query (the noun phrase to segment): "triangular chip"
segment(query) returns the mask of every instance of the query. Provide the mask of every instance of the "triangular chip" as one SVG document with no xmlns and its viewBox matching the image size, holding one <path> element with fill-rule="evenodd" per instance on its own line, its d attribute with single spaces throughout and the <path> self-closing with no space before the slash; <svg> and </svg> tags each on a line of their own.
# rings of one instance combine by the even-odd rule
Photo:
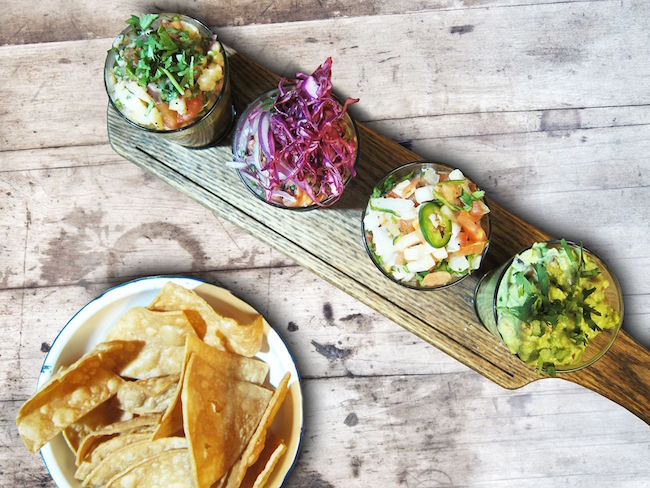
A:
<svg viewBox="0 0 650 488">
<path fill-rule="evenodd" d="M 68 445 L 74 453 L 76 453 L 82 440 L 87 436 L 93 432 L 113 423 L 131 419 L 133 415 L 120 409 L 115 396 L 107 401 L 98 406 L 83 417 L 66 428 L 63 432 L 64 437 Z M 123 386 L 119 386 L 118 393 L 123 389 Z M 129 382 L 124 382 L 123 385 L 127 384 Z"/>
<path fill-rule="evenodd" d="M 81 441 L 76 456 L 76 464 L 79 465 L 99 443 L 106 439 L 118 434 L 127 433 L 132 433 L 153 432 L 161 416 L 156 414 L 136 417 L 132 419 L 108 425 L 99 430 L 94 432 L 87 436 Z"/>
<path fill-rule="evenodd" d="M 121 376 L 140 379 L 176 374 L 180 374 L 182 366 L 185 339 L 187 335 L 197 335 L 186 314 L 182 311 L 166 312 L 155 312 L 142 307 L 133 307 L 108 331 L 107 340 L 136 340 L 144 342 L 144 346 L 136 358 L 120 371 Z"/>
<path fill-rule="evenodd" d="M 260 420 L 272 395 L 270 391 L 258 385 L 239 381 L 223 376 L 199 355 L 192 354 L 185 370 L 181 397 L 184 427 L 185 433 L 189 441 L 194 476 L 198 488 L 208 488 L 224 475 L 243 451 Z"/>
<path fill-rule="evenodd" d="M 88 487 L 100 487 L 105 485 L 114 477 L 120 473 L 148 458 L 173 449 L 187 449 L 187 439 L 182 437 L 168 437 L 157 441 L 145 440 L 127 445 L 111 453 L 102 460 L 88 475 L 81 486 Z"/>
<path fill-rule="evenodd" d="M 168 487 L 179 488 L 194 488 L 188 450 L 183 448 L 166 451 L 152 457 L 148 458 L 120 473 L 110 480 L 105 487 L 109 488 Z"/>
<path fill-rule="evenodd" d="M 72 365 L 58 373 L 20 408 L 16 421 L 20 436 L 30 452 L 35 452 L 59 433 L 115 394 L 123 380 L 113 372 L 115 368 L 119 368 L 134 357 L 142 347 L 142 343 L 116 341 L 100 344 Z"/>
<path fill-rule="evenodd" d="M 206 332 L 203 340 L 208 344 L 221 349 L 226 349 L 237 354 L 250 357 L 254 356 L 261 349 L 264 331 L 263 319 L 259 315 L 251 324 L 241 324 L 231 318 L 220 315 L 202 298 L 194 292 L 169 281 L 163 288 L 159 294 L 149 306 L 151 310 L 169 311 L 174 310 L 193 310 L 199 313 L 206 325 Z"/>
<path fill-rule="evenodd" d="M 258 459 L 253 465 L 249 467 L 240 488 L 264 488 L 275 467 L 286 451 L 287 447 L 283 440 L 273 434 L 269 434 L 263 449 Z"/>
<path fill-rule="evenodd" d="M 229 473 L 226 485 L 227 488 L 236 488 L 240 486 L 247 470 L 251 466 L 257 461 L 264 446 L 267 432 L 273 421 L 286 396 L 288 389 L 288 382 L 291 374 L 287 373 L 283 378 L 273 394 L 261 419 L 243 454 L 237 461 Z"/>
<path fill-rule="evenodd" d="M 150 434 L 146 433 L 136 433 L 134 434 L 124 434 L 116 436 L 102 442 L 88 455 L 84 461 L 80 463 L 74 475 L 75 479 L 84 480 L 93 469 L 107 456 L 125 446 L 129 444 L 150 439 Z"/>
<path fill-rule="evenodd" d="M 213 366 L 221 375 L 240 380 L 262 385 L 265 380 L 270 367 L 262 361 L 237 355 L 219 350 L 206 344 L 193 336 L 188 336 L 186 342 L 183 372 L 171 404 L 165 412 L 157 429 L 154 434 L 154 439 L 171 436 L 180 431 L 183 427 L 181 401 L 180 397 L 185 369 L 191 355 L 196 354 Z"/>
<path fill-rule="evenodd" d="M 170 405 L 174 397 L 179 381 L 179 375 L 169 375 L 160 377 L 151 378 L 134 381 L 126 381 L 120 387 L 115 398 L 116 404 L 118 408 L 124 411 L 140 415 L 159 413 L 164 412 Z"/>
</svg>

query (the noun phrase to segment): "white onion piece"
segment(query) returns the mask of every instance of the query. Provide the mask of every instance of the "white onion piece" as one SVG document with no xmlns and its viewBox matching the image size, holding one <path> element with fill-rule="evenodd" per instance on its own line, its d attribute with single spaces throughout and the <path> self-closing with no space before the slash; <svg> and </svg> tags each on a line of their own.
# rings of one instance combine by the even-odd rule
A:
<svg viewBox="0 0 650 488">
<path fill-rule="evenodd" d="M 375 250 L 376 254 L 380 256 L 383 260 L 387 262 L 391 260 L 391 256 L 393 256 L 392 260 L 394 261 L 394 249 L 392 239 L 384 228 L 380 227 L 373 232 L 373 241 L 375 246 Z"/>
<path fill-rule="evenodd" d="M 434 198 L 433 192 L 435 187 L 428 185 L 415 189 L 414 196 L 416 201 L 421 204 L 421 203 L 433 200 Z"/>
<path fill-rule="evenodd" d="M 423 179 L 430 185 L 436 185 L 439 181 L 439 176 L 435 169 L 433 168 L 428 168 L 424 170 Z"/>
<path fill-rule="evenodd" d="M 407 264 L 409 271 L 416 273 L 417 272 L 427 271 L 435 266 L 435 261 L 431 255 L 424 256 L 425 257 L 415 261 L 408 261 Z"/>
<path fill-rule="evenodd" d="M 396 251 L 403 251 L 407 248 L 416 244 L 421 243 L 420 238 L 417 232 L 412 232 L 405 235 L 400 236 L 398 240 L 395 242 L 394 247 Z"/>
<path fill-rule="evenodd" d="M 372 206 L 379 209 L 383 209 L 392 211 L 398 214 L 400 218 L 404 219 L 407 218 L 414 218 L 415 213 L 414 206 L 414 202 L 411 200 L 396 198 L 372 198 L 370 201 Z"/>
<path fill-rule="evenodd" d="M 448 261 L 449 266 L 453 271 L 460 272 L 467 270 L 469 267 L 469 262 L 465 256 L 452 256 Z"/>
<path fill-rule="evenodd" d="M 432 252 L 431 253 L 435 259 L 439 261 L 447 258 L 448 254 L 447 250 L 443 247 L 439 248 L 433 248 Z"/>
<path fill-rule="evenodd" d="M 452 180 L 459 180 L 464 179 L 464 176 L 462 172 L 458 169 L 454 169 L 453 171 L 449 173 L 449 179 Z"/>
<path fill-rule="evenodd" d="M 366 231 L 372 232 L 380 226 L 380 214 L 377 212 L 371 211 L 365 214 L 364 221 L 364 227 Z"/>
<path fill-rule="evenodd" d="M 404 250 L 404 258 L 408 261 L 416 261 L 425 257 L 432 254 L 432 247 L 427 244 L 420 244 L 408 248 Z"/>
</svg>

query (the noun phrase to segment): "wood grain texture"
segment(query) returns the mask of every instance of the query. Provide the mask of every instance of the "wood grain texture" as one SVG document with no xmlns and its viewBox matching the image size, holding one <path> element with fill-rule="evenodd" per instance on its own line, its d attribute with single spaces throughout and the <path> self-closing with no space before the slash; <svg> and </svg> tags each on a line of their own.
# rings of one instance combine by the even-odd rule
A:
<svg viewBox="0 0 650 488">
<path fill-rule="evenodd" d="M 360 96 L 362 103 L 352 111 L 359 120 L 389 119 L 400 120 L 458 114 L 480 114 L 485 123 L 498 129 L 501 116 L 494 112 L 534 111 L 551 110 L 543 125 L 547 129 L 562 123 L 551 109 L 609 107 L 610 121 L 618 116 L 616 107 L 650 105 L 650 42 L 650 5 L 646 2 L 609 2 L 559 3 L 515 6 L 502 9 L 473 9 L 329 19 L 321 21 L 228 27 L 219 30 L 219 35 L 237 50 L 283 74 L 290 75 L 298 70 L 311 70 L 328 55 L 333 55 L 337 90 L 344 95 Z M 0 46 L 0 111 L 9 124 L 0 128 L 0 149 L 7 150 L 105 143 L 104 122 L 105 95 L 101 70 L 116 27 L 106 37 L 88 40 Z M 462 35 L 450 31 L 457 25 L 472 25 L 476 28 Z M 82 86 L 85 103 L 71 103 Z M 568 111 L 564 120 L 576 129 L 579 125 Z M 391 35 L 377 36 L 387 24 L 391 26 Z M 74 82 L 69 78 L 72 67 L 82 66 L 74 71 Z M 309 36 L 318 42 L 305 42 Z"/>
<path fill-rule="evenodd" d="M 330 209 L 310 212 L 289 212 L 266 205 L 249 195 L 233 171 L 223 165 L 231 156 L 229 145 L 199 151 L 186 150 L 132 129 L 109 107 L 108 114 L 109 139 L 116 151 L 231 221 L 241 226 L 334 284 L 494 381 L 505 387 L 516 388 L 535 380 L 538 376 L 518 361 L 476 322 L 472 305 L 473 279 L 466 280 L 447 290 L 428 292 L 407 290 L 385 279 L 370 263 L 361 244 L 360 214 L 374 183 L 392 168 L 405 162 L 420 159 L 418 155 L 359 125 L 361 151 L 357 167 L 359 173 L 339 203 Z M 551 238 L 491 201 L 493 229 L 489 263 L 499 263 L 533 242 Z M 260 93 L 276 85 L 279 77 L 235 52 L 230 52 L 230 60 L 234 102 L 239 112 Z M 648 375 L 637 373 L 628 391 L 603 384 L 598 390 L 648 421 L 650 414 L 648 406 Z M 627 337 L 620 354 L 631 361 L 636 353 L 648 353 L 642 346 Z M 639 368 L 649 368 L 642 360 Z"/>
<path fill-rule="evenodd" d="M 543 478 L 557 486 L 626 487 L 643 487 L 650 475 L 645 462 L 650 436 L 642 421 L 611 402 L 567 381 L 547 379 L 514 391 L 505 390 L 485 379 L 308 271 L 298 267 L 205 272 L 193 275 L 226 287 L 261 310 L 295 355 L 305 394 L 305 435 L 301 456 L 287 486 L 309 488 L 315 486 L 485 486 L 502 488 L 513 486 L 537 487 Z M 115 283 L 100 282 L 83 286 L 52 286 L 26 290 L 0 290 L 0 324 L 5 341 L 0 345 L 0 382 L 4 387 L 0 395 L 0 445 L 1 487 L 54 487 L 39 457 L 26 452 L 15 430 L 14 419 L 20 404 L 32 393 L 45 353 L 61 327 L 81 306 Z M 12 320 L 22 314 L 25 324 L 19 339 Z"/>
<path fill-rule="evenodd" d="M 207 0 L 196 0 L 191 3 L 180 4 L 174 0 L 160 0 L 156 2 L 145 0 L 118 0 L 111 3 L 111 7 L 97 16 L 97 4 L 91 0 L 47 0 L 35 3 L 28 13 L 18 3 L 2 0 L 0 7 L 6 17 L 13 20 L 0 26 L 0 44 L 19 44 L 109 37 L 120 31 L 127 15 L 148 12 L 181 12 L 199 19 L 208 25 L 216 27 L 298 21 L 318 20 L 339 17 L 397 14 L 412 11 L 459 10 L 516 6 L 523 2 L 516 0 L 449 0 L 406 2 L 395 2 L 388 0 L 270 0 L 266 2 L 251 0 L 233 0 L 226 2 L 214 2 Z M 528 0 L 527 4 L 553 3 L 558 0 Z M 603 0 L 564 0 L 586 2 Z"/>
<path fill-rule="evenodd" d="M 151 10 L 152 3 L 121 0 L 101 9 L 85 0 L 22 3 L 0 0 L 3 19 L 0 53 L 0 350 L 0 487 L 53 487 L 40 457 L 27 454 L 18 437 L 14 421 L 16 410 L 32 391 L 43 356 L 59 329 L 83 304 L 113 284 L 136 276 L 173 270 L 191 273 L 230 288 L 264 312 L 295 354 L 307 393 L 305 448 L 287 487 L 435 486 L 645 488 L 650 481 L 647 459 L 650 431 L 638 418 L 598 395 L 566 381 L 546 379 L 515 390 L 503 390 L 354 299 L 239 229 L 121 159 L 106 143 L 105 99 L 101 76 L 105 50 L 131 10 Z M 341 1 L 207 2 L 162 2 L 155 5 L 195 10 L 241 51 L 289 76 L 294 69 L 310 70 L 329 53 L 335 58 L 335 84 L 342 94 L 362 95 L 362 121 L 426 157 L 461 166 L 498 201 L 543 230 L 587 241 L 623 281 L 626 312 L 625 330 L 650 345 L 650 295 L 647 216 L 636 208 L 649 198 L 647 72 L 649 19 L 647 2 L 534 0 Z M 129 228 L 140 228 L 133 246 L 115 246 L 111 278 L 104 260 L 84 279 L 68 253 L 78 247 L 81 263 L 98 245 L 102 260 Z M 178 243 L 149 234 L 168 222 L 194 238 L 211 257 L 194 269 L 191 255 Z M 92 204 L 106 213 L 98 220 L 88 217 L 80 232 L 64 218 L 78 206 Z M 58 253 L 61 257 L 45 279 L 39 269 Z M 59 235 L 60 229 L 71 233 L 73 246 Z M 438 73 L 421 60 L 435 60 Z M 247 249 L 260 253 L 251 263 Z M 451 98 L 444 104 L 444 83 Z"/>
</svg>

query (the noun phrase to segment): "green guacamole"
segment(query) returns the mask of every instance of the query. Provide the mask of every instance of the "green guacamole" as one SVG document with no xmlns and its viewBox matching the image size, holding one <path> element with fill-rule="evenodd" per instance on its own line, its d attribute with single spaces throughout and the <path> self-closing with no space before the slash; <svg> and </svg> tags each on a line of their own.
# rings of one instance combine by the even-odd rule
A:
<svg viewBox="0 0 650 488">
<path fill-rule="evenodd" d="M 550 247 L 545 243 L 538 243 L 514 258 L 501 281 L 497 296 L 497 327 L 506 345 L 525 362 L 553 374 L 556 366 L 566 367 L 578 362 L 589 341 L 603 330 L 616 327 L 619 322 L 619 314 L 606 301 L 605 291 L 610 283 L 602 274 L 597 264 L 579 247 L 571 246 L 562 240 L 562 246 Z"/>
</svg>

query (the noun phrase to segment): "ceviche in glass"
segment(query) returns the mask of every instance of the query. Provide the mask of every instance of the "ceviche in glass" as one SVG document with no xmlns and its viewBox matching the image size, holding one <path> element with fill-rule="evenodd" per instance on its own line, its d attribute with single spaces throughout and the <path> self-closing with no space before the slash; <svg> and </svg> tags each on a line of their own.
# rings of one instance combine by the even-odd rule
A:
<svg viewBox="0 0 650 488">
<path fill-rule="evenodd" d="M 621 325 L 623 313 L 623 302 L 619 284 L 602 260 L 579 244 L 562 241 L 537 242 L 482 278 L 477 285 L 474 301 L 477 315 L 485 327 L 526 363 L 549 374 L 577 370 L 594 362 L 611 346 Z"/>
<path fill-rule="evenodd" d="M 214 34 L 197 20 L 182 15 L 170 14 L 145 14 L 139 17 L 133 15 L 125 22 L 129 25 L 114 41 L 107 58 L 105 73 L 106 89 L 113 104 L 126 119 L 140 127 L 156 131 L 173 131 L 185 128 L 204 118 L 220 99 L 227 86 L 227 63 L 223 47 Z M 232 110 L 228 105 L 227 114 Z"/>
<path fill-rule="evenodd" d="M 488 246 L 490 230 L 489 210 L 484 200 L 484 191 L 480 189 L 459 170 L 435 163 L 411 163 L 400 167 L 388 174 L 374 189 L 363 215 L 363 232 L 367 250 L 373 261 L 382 272 L 395 281 L 408 287 L 420 289 L 440 288 L 456 282 L 478 269 Z"/>
<path fill-rule="evenodd" d="M 329 58 L 310 75 L 299 72 L 293 80 L 281 79 L 278 88 L 265 93 L 251 103 L 239 119 L 233 138 L 233 162 L 229 164 L 237 169 L 246 186 L 257 196 L 266 202 L 280 207 L 293 208 L 312 208 L 330 206 L 340 198 L 347 183 L 354 176 L 359 147 L 357 127 L 347 112 L 348 107 L 359 100 L 349 98 L 342 104 L 332 95 L 331 68 L 332 60 Z"/>
</svg>

